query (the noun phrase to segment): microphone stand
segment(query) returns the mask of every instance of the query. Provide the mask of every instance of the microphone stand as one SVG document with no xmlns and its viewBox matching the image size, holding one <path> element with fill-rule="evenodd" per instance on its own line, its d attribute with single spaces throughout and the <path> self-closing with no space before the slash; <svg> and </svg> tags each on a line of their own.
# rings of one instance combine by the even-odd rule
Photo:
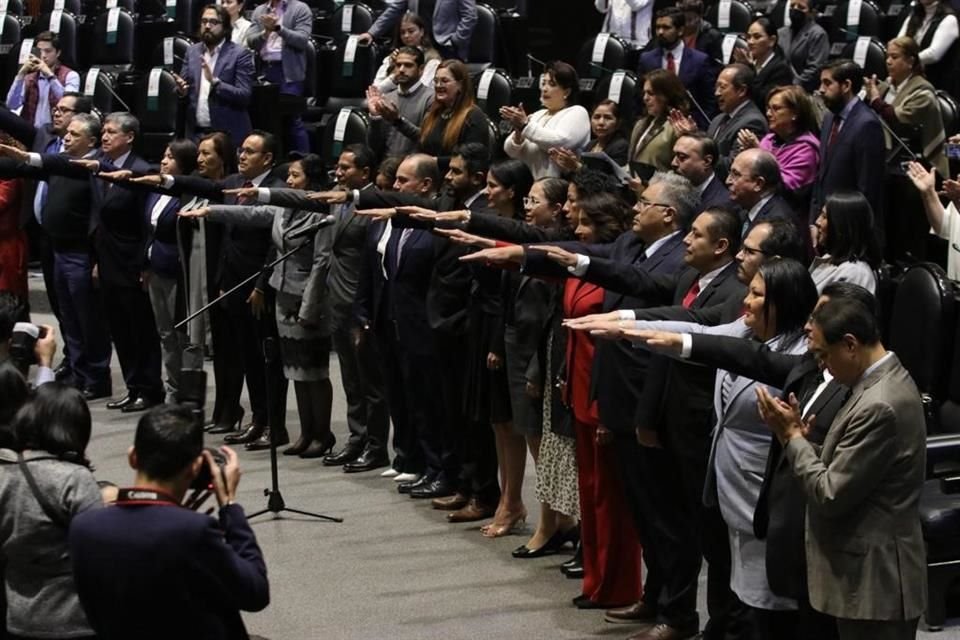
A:
<svg viewBox="0 0 960 640">
<path fill-rule="evenodd" d="M 264 489 L 264 495 L 268 498 L 266 508 L 247 516 L 248 520 L 270 512 L 276 520 L 283 511 L 332 522 L 342 523 L 344 519 L 331 516 L 288 507 L 280 491 L 277 452 L 277 429 L 271 428 L 270 435 L 271 488 Z M 310 243 L 304 242 L 285 253 L 218 297 L 191 314 L 175 325 L 173 329 L 179 329 L 212 307 L 263 275 L 268 275 L 276 265 L 284 261 Z M 265 362 L 266 376 L 270 376 L 269 364 L 275 362 L 278 355 L 278 347 L 274 338 L 269 337 L 264 340 L 263 347 Z M 265 387 L 267 407 L 271 407 L 270 388 L 268 383 Z"/>
</svg>

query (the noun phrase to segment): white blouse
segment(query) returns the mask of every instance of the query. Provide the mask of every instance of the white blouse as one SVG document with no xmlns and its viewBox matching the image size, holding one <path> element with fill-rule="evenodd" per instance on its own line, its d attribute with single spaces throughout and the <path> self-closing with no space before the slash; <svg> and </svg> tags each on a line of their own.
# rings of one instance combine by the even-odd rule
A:
<svg viewBox="0 0 960 640">
<path fill-rule="evenodd" d="M 561 169 L 549 159 L 548 150 L 555 147 L 569 149 L 578 153 L 584 149 L 589 141 L 591 133 L 589 113 L 582 106 L 574 105 L 562 109 L 551 115 L 546 109 L 542 109 L 529 116 L 527 125 L 522 131 L 523 140 L 519 143 L 515 139 L 515 134 L 511 133 L 504 142 L 504 150 L 509 157 L 521 160 L 527 165 L 535 179 L 560 176 Z"/>
</svg>

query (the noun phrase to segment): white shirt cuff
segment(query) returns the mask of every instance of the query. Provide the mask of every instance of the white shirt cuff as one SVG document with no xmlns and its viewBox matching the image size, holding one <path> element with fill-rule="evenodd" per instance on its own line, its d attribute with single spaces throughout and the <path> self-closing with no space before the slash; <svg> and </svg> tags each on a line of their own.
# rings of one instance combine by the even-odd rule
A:
<svg viewBox="0 0 960 640">
<path fill-rule="evenodd" d="M 590 257 L 582 254 L 576 254 L 577 262 L 576 266 L 568 266 L 567 269 L 573 275 L 577 277 L 583 277 L 586 273 L 590 264 Z"/>
<path fill-rule="evenodd" d="M 681 350 L 680 357 L 684 359 L 689 359 L 691 355 L 692 351 L 692 335 L 688 333 L 681 334 L 682 338 L 682 346 Z"/>
<path fill-rule="evenodd" d="M 261 203 L 270 204 L 270 193 L 269 188 L 258 187 L 257 201 Z"/>
<path fill-rule="evenodd" d="M 624 309 L 620 309 L 622 310 L 618 310 L 618 315 L 620 320 L 636 320 L 636 315 L 634 310 Z"/>
<path fill-rule="evenodd" d="M 56 380 L 55 372 L 50 367 L 42 366 L 37 366 L 34 384 L 35 388 L 45 384 L 50 383 Z"/>
<path fill-rule="evenodd" d="M 27 165 L 38 168 L 42 168 L 42 159 L 40 153 L 30 152 L 27 159 Z"/>
</svg>

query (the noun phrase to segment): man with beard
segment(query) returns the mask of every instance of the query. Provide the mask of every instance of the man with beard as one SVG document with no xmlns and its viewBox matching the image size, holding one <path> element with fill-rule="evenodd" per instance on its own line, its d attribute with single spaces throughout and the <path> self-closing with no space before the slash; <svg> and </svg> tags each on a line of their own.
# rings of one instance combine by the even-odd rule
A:
<svg viewBox="0 0 960 640">
<path fill-rule="evenodd" d="M 241 141 L 253 130 L 248 110 L 254 75 L 254 60 L 250 50 L 231 41 L 231 22 L 227 12 L 222 6 L 210 4 L 203 9 L 200 24 L 202 42 L 191 45 L 188 49 L 185 58 L 183 76 L 175 76 L 178 93 L 182 96 L 189 96 L 190 107 L 187 111 L 187 135 L 195 140 L 214 130 L 222 130 L 229 133 L 233 141 Z"/>
<path fill-rule="evenodd" d="M 686 47 L 681 34 L 685 26 L 685 14 L 679 9 L 671 7 L 659 10 L 656 15 L 655 28 L 657 47 L 641 55 L 639 69 L 641 75 L 655 69 L 664 69 L 678 76 L 688 90 L 688 94 L 695 102 L 693 114 L 698 126 L 705 129 L 708 123 L 708 119 L 716 115 L 716 103 L 714 95 L 715 73 L 713 64 L 707 55 L 700 51 Z"/>
<path fill-rule="evenodd" d="M 415 47 L 402 47 L 395 52 L 393 62 L 393 74 L 392 79 L 396 88 L 382 95 L 374 84 L 367 90 L 368 104 L 371 115 L 379 118 L 377 130 L 385 146 L 383 156 L 401 158 L 415 151 L 419 143 L 420 126 L 425 115 L 433 102 L 434 91 L 420 81 L 425 60 L 423 51 Z"/>
<path fill-rule="evenodd" d="M 820 90 L 824 102 L 829 110 L 823 121 L 820 137 L 820 161 L 818 178 L 814 185 L 809 221 L 814 242 L 816 237 L 814 223 L 829 194 L 839 190 L 859 191 L 867 198 L 873 210 L 878 236 L 882 246 L 883 214 L 883 201 L 886 151 L 882 126 L 874 112 L 858 96 L 863 83 L 864 72 L 860 66 L 848 59 L 837 59 L 822 69 Z"/>
</svg>

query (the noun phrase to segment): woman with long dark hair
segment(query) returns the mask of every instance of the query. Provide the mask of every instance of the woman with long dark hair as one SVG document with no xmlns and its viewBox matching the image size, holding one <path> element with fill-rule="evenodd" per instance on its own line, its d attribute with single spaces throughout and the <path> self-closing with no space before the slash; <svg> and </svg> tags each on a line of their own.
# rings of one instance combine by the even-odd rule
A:
<svg viewBox="0 0 960 640">
<path fill-rule="evenodd" d="M 330 452 L 336 440 L 330 429 L 332 402 L 332 388 L 328 371 L 331 346 L 330 312 L 326 299 L 326 279 L 332 247 L 333 226 L 327 226 L 302 238 L 291 236 L 318 223 L 325 216 L 318 212 L 295 210 L 269 205 L 211 205 L 203 208 L 180 212 L 181 217 L 204 218 L 222 223 L 271 228 L 275 256 L 307 243 L 302 249 L 274 267 L 268 283 L 276 292 L 275 314 L 279 336 L 280 355 L 285 378 L 293 380 L 301 426 L 301 435 L 297 442 L 283 451 L 284 455 L 296 455 L 306 458 L 322 457 Z M 326 179 L 322 161 L 316 154 L 308 154 L 292 161 L 288 167 L 287 186 L 293 189 L 319 190 Z"/>
<path fill-rule="evenodd" d="M 636 123 L 631 133 L 628 159 L 632 166 L 641 165 L 647 167 L 648 175 L 638 176 L 647 180 L 653 175 L 654 171 L 670 171 L 673 157 L 673 146 L 678 138 L 678 134 L 673 122 L 679 115 L 685 116 L 689 115 L 689 102 L 686 90 L 676 74 L 662 69 L 657 69 L 646 74 L 643 86 L 643 96 L 644 114 Z"/>
<path fill-rule="evenodd" d="M 67 533 L 70 521 L 77 514 L 103 505 L 103 498 L 85 455 L 91 432 L 90 412 L 80 392 L 57 383 L 49 383 L 39 387 L 33 400 L 22 407 L 14 420 L 15 447 L 0 449 L 0 549 L 6 562 L 4 576 L 7 607 L 6 630 L 18 638 L 91 638 L 95 635 L 88 622 L 78 599 L 68 552 Z"/>
<path fill-rule="evenodd" d="M 820 255 L 810 264 L 810 273 L 819 291 L 832 282 L 843 281 L 862 286 L 872 293 L 876 292 L 876 279 L 875 270 L 879 267 L 880 253 L 876 238 L 875 221 L 871 206 L 862 193 L 851 191 L 837 191 L 828 196 L 823 208 L 815 221 L 817 232 L 817 249 Z"/>
<path fill-rule="evenodd" d="M 448 59 L 439 64 L 434 78 L 435 98 L 420 127 L 420 151 L 427 154 L 440 157 L 450 156 L 454 147 L 464 143 L 473 142 L 481 144 L 489 149 L 490 141 L 489 121 L 484 113 L 475 103 L 473 85 L 466 65 L 458 60 Z"/>
</svg>

